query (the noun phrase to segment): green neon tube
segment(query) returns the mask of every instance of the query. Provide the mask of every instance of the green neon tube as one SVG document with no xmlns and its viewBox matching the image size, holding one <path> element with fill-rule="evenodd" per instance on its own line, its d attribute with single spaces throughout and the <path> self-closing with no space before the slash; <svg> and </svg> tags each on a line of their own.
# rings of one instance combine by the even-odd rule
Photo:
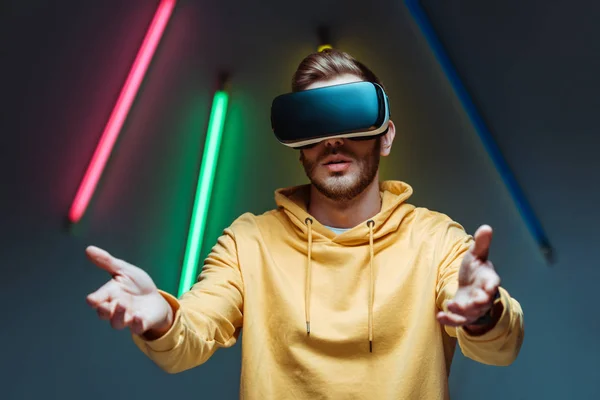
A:
<svg viewBox="0 0 600 400">
<path fill-rule="evenodd" d="M 204 149 L 191 220 L 179 288 L 179 296 L 190 289 L 194 283 L 197 276 L 200 252 L 202 245 L 211 195 L 216 169 L 229 96 L 226 91 L 220 90 L 215 93 L 210 116 L 206 141 Z"/>
</svg>

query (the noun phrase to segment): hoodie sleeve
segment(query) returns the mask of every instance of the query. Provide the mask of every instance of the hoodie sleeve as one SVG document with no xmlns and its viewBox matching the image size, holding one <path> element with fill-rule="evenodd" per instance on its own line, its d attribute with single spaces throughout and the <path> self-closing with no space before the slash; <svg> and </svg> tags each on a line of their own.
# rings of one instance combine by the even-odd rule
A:
<svg viewBox="0 0 600 400">
<path fill-rule="evenodd" d="M 519 302 L 510 296 L 506 288 L 500 287 L 501 300 L 503 307 L 503 312 L 495 326 L 485 334 L 477 336 L 471 335 L 461 327 L 457 328 L 445 326 L 446 332 L 452 337 L 457 338 L 460 349 L 466 357 L 484 364 L 500 366 L 510 365 L 517 357 L 521 347 L 524 335 L 523 312 Z M 458 223 L 452 221 L 444 225 L 441 243 L 440 241 L 438 250 L 438 279 L 436 289 L 436 305 L 441 310 L 447 310 L 446 303 L 453 298 L 458 288 L 458 274 L 463 256 L 468 251 L 473 240 Z"/>
<path fill-rule="evenodd" d="M 133 340 L 140 350 L 165 371 L 169 373 L 176 373 L 190 369 L 205 363 L 217 349 L 231 347 L 236 343 L 242 326 L 243 296 L 244 290 L 242 276 L 238 263 L 236 241 L 232 229 L 227 229 L 217 242 L 206 259 L 198 279 L 192 288 L 178 299 L 163 291 L 159 291 L 172 307 L 174 315 L 174 323 L 166 334 L 156 340 L 147 340 L 143 337 L 133 334 Z"/>
</svg>

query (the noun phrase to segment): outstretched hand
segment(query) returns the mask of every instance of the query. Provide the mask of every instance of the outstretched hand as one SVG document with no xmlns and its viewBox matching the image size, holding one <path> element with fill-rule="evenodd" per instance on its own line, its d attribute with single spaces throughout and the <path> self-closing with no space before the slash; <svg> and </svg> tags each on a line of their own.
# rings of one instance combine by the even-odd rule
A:
<svg viewBox="0 0 600 400">
<path fill-rule="evenodd" d="M 468 326 L 487 313 L 492 306 L 495 295 L 500 285 L 500 279 L 488 257 L 490 244 L 492 239 L 492 228 L 484 224 L 476 232 L 474 236 L 474 242 L 464 257 L 459 271 L 458 282 L 458 289 L 453 299 L 447 303 L 447 312 L 442 311 L 437 314 L 438 321 L 443 324 L 456 327 L 461 326 Z"/>
<path fill-rule="evenodd" d="M 87 303 L 96 310 L 99 317 L 104 320 L 109 320 L 112 327 L 116 329 L 130 328 L 133 333 L 140 335 L 150 331 L 161 333 L 166 332 L 172 324 L 173 316 L 172 310 L 169 304 L 160 294 L 154 282 L 145 271 L 122 260 L 116 258 L 107 252 L 91 245 L 86 250 L 87 257 L 95 264 L 109 273 L 113 278 L 87 297 Z"/>
</svg>

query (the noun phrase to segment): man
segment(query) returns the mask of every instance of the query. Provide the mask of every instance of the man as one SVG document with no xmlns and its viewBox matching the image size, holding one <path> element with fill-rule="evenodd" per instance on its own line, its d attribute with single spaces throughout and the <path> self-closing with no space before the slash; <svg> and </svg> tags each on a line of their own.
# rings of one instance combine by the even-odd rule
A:
<svg viewBox="0 0 600 400">
<path fill-rule="evenodd" d="M 327 139 L 300 151 L 300 159 L 311 184 L 278 190 L 274 196 L 278 208 L 258 216 L 244 213 L 226 229 L 206 259 L 197 283 L 179 299 L 159 290 L 144 271 L 93 246 L 86 249 L 90 259 L 113 276 L 111 280 L 87 298 L 90 305 L 116 329 L 130 327 L 135 344 L 160 367 L 173 374 L 205 363 L 218 348 L 234 346 L 243 326 L 241 397 L 248 399 L 448 399 L 447 380 L 456 343 L 467 357 L 485 364 L 507 366 L 517 358 L 523 338 L 523 314 L 520 305 L 500 284 L 500 279 L 487 257 L 493 230 L 484 224 L 472 237 L 446 215 L 408 204 L 413 189 L 402 181 L 379 181 L 379 157 L 389 155 L 396 132 L 392 121 L 383 136 L 360 141 L 341 138 Z M 380 83 L 376 76 L 365 66 L 344 52 L 332 50 L 310 55 L 300 65 L 293 78 L 293 92 L 361 81 Z"/>
</svg>

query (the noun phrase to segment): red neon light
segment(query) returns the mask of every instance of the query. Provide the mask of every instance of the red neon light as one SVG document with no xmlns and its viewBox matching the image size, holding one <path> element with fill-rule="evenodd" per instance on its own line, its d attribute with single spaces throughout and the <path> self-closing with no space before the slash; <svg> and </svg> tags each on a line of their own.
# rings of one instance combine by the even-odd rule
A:
<svg viewBox="0 0 600 400">
<path fill-rule="evenodd" d="M 69 218 L 71 222 L 78 222 L 83 215 L 89 203 L 126 118 L 157 47 L 174 8 L 176 0 L 162 0 L 159 5 L 141 46 L 102 135 L 69 211 Z"/>
</svg>

